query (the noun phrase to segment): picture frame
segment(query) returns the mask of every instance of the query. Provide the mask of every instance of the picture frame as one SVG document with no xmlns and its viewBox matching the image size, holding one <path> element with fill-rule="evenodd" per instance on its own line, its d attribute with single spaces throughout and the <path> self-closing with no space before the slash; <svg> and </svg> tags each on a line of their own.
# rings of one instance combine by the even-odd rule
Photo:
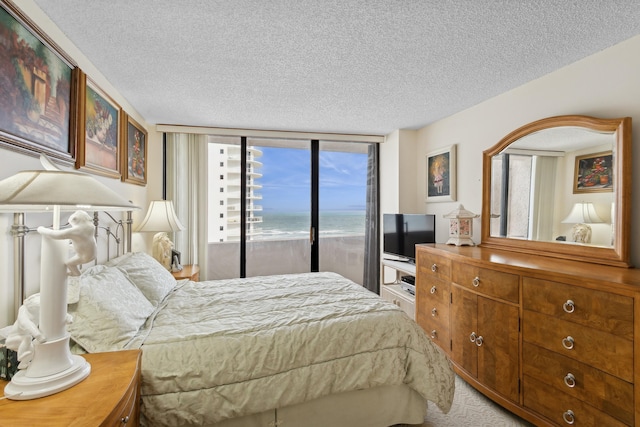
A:
<svg viewBox="0 0 640 427">
<path fill-rule="evenodd" d="M 427 188 L 426 195 L 426 202 L 445 202 L 456 201 L 456 179 L 457 175 L 456 160 L 456 144 L 428 153 L 426 157 L 427 176 L 426 183 Z"/>
<path fill-rule="evenodd" d="M 612 177 L 613 167 L 613 151 L 606 151 L 579 156 L 576 156 L 575 161 L 573 184 L 573 194 L 608 192 L 613 192 L 614 184 Z"/>
<path fill-rule="evenodd" d="M 124 111 L 122 115 L 123 131 L 122 137 L 124 148 L 122 170 L 122 181 L 143 186 L 147 184 L 147 157 L 148 135 L 147 131 Z"/>
<path fill-rule="evenodd" d="M 1 72 L 3 77 L 0 101 L 0 147 L 35 156 L 41 153 L 70 165 L 74 164 L 76 153 L 76 132 L 78 68 L 74 61 L 25 15 L 10 2 L 5 0 L 0 0 L 0 32 L 6 42 L 0 44 Z"/>
<path fill-rule="evenodd" d="M 76 161 L 76 167 L 80 169 L 87 169 L 98 174 L 115 178 L 121 178 L 121 130 L 120 126 L 121 118 L 121 107 L 84 74 L 81 78 L 79 94 L 80 100 L 80 111 L 78 123 L 78 149 Z"/>
</svg>

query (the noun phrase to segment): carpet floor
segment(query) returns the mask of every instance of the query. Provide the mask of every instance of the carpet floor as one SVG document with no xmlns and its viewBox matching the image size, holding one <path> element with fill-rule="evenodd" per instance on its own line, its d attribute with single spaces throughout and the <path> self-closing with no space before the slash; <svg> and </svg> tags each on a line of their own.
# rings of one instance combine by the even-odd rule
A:
<svg viewBox="0 0 640 427">
<path fill-rule="evenodd" d="M 444 414 L 433 404 L 430 403 L 425 421 L 420 427 L 532 427 L 533 425 L 499 406 L 484 396 L 464 381 L 460 377 L 456 376 L 454 400 L 449 414 Z"/>
</svg>

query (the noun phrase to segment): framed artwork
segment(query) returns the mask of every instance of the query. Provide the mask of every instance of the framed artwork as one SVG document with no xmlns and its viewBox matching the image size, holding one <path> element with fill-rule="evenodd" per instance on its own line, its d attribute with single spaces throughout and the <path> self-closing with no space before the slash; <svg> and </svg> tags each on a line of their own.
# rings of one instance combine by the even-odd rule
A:
<svg viewBox="0 0 640 427">
<path fill-rule="evenodd" d="M 123 112 L 122 116 L 123 130 L 123 139 L 125 146 L 125 152 L 123 156 L 124 162 L 122 166 L 122 179 L 123 181 L 140 185 L 146 185 L 147 181 L 147 132 L 140 124 Z"/>
<path fill-rule="evenodd" d="M 573 194 L 585 193 L 606 192 L 613 192 L 614 183 L 612 179 L 613 173 L 613 158 L 612 151 L 596 153 L 580 156 L 576 156 L 575 163 L 573 186 Z"/>
<path fill-rule="evenodd" d="M 70 164 L 75 160 L 76 144 L 77 74 L 78 70 L 75 63 L 24 15 L 9 2 L 0 1 L 0 74 L 2 78 L 0 85 L 0 146 L 28 154 L 36 155 L 42 153 Z"/>
<path fill-rule="evenodd" d="M 439 202 L 456 201 L 456 145 L 452 145 L 427 154 L 427 189 L 426 202 Z"/>
<path fill-rule="evenodd" d="M 79 137 L 76 167 L 87 169 L 102 175 L 120 178 L 120 164 L 121 141 L 120 121 L 121 109 L 112 99 L 87 77 L 83 76 L 80 86 L 81 110 L 79 116 Z"/>
</svg>

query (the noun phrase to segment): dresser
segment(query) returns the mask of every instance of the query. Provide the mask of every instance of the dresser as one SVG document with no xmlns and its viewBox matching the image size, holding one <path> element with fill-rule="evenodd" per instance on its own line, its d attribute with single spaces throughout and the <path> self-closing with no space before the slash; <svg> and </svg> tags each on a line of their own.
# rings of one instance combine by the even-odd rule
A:
<svg viewBox="0 0 640 427">
<path fill-rule="evenodd" d="M 640 342 L 634 339 L 640 331 L 640 271 L 479 247 L 459 247 L 435 244 L 417 246 L 416 320 L 427 333 L 449 356 L 457 373 L 486 396 L 529 421 L 542 426 L 632 426 L 640 423 L 640 388 L 634 386 L 640 376 Z"/>
<path fill-rule="evenodd" d="M 91 365 L 91 373 L 87 378 L 71 388 L 52 395 L 32 400 L 18 401 L 4 399 L 0 401 L 0 424 L 10 426 L 45 426 L 49 427 L 78 426 L 86 427 L 99 426 L 139 426 L 140 390 L 140 366 L 141 354 L 140 349 L 114 352 L 89 354 L 82 355 Z M 0 380 L 0 386 L 3 391 L 6 382 Z"/>
</svg>

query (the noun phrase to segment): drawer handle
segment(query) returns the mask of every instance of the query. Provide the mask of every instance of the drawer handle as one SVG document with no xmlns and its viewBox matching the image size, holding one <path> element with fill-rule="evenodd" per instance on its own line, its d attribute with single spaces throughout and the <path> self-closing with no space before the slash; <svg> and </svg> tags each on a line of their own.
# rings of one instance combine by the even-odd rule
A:
<svg viewBox="0 0 640 427">
<path fill-rule="evenodd" d="M 574 424 L 575 420 L 575 415 L 572 410 L 568 410 L 563 413 L 563 418 L 566 423 L 571 425 Z"/>
<path fill-rule="evenodd" d="M 481 336 L 477 336 L 476 340 L 475 341 L 475 342 L 478 347 L 482 346 L 483 342 L 483 337 Z"/>
<path fill-rule="evenodd" d="M 473 280 L 472 283 L 474 287 L 478 287 L 480 283 L 480 278 L 476 276 Z"/>
<path fill-rule="evenodd" d="M 432 263 L 431 270 L 434 274 L 435 273 L 437 272 L 438 268 L 437 264 L 434 263 L 433 265 Z"/>
<path fill-rule="evenodd" d="M 572 300 L 568 300 L 563 304 L 563 308 L 566 313 L 573 313 L 575 310 L 575 305 L 573 301 Z"/>
<path fill-rule="evenodd" d="M 470 338 L 470 342 L 474 343 L 476 340 L 477 336 L 475 332 L 472 332 L 470 335 L 469 340 Z"/>
<path fill-rule="evenodd" d="M 437 309 L 435 308 L 434 307 L 431 311 L 432 318 L 433 316 L 434 318 L 437 314 Z"/>
<path fill-rule="evenodd" d="M 563 347 L 568 350 L 572 350 L 574 347 L 574 341 L 573 337 L 569 336 L 563 338 L 562 343 Z"/>
<path fill-rule="evenodd" d="M 436 339 L 437 335 L 437 331 L 435 329 L 431 331 L 431 337 L 432 339 Z"/>
<path fill-rule="evenodd" d="M 128 415 L 122 418 L 121 419 L 121 423 L 123 424 L 127 424 L 130 418 Z"/>
<path fill-rule="evenodd" d="M 564 382 L 568 387 L 573 388 L 574 388 L 576 384 L 576 380 L 574 375 L 572 373 L 568 373 L 564 378 Z"/>
<path fill-rule="evenodd" d="M 437 290 L 437 288 L 434 284 L 430 290 L 431 295 L 432 294 L 435 294 Z"/>
</svg>

